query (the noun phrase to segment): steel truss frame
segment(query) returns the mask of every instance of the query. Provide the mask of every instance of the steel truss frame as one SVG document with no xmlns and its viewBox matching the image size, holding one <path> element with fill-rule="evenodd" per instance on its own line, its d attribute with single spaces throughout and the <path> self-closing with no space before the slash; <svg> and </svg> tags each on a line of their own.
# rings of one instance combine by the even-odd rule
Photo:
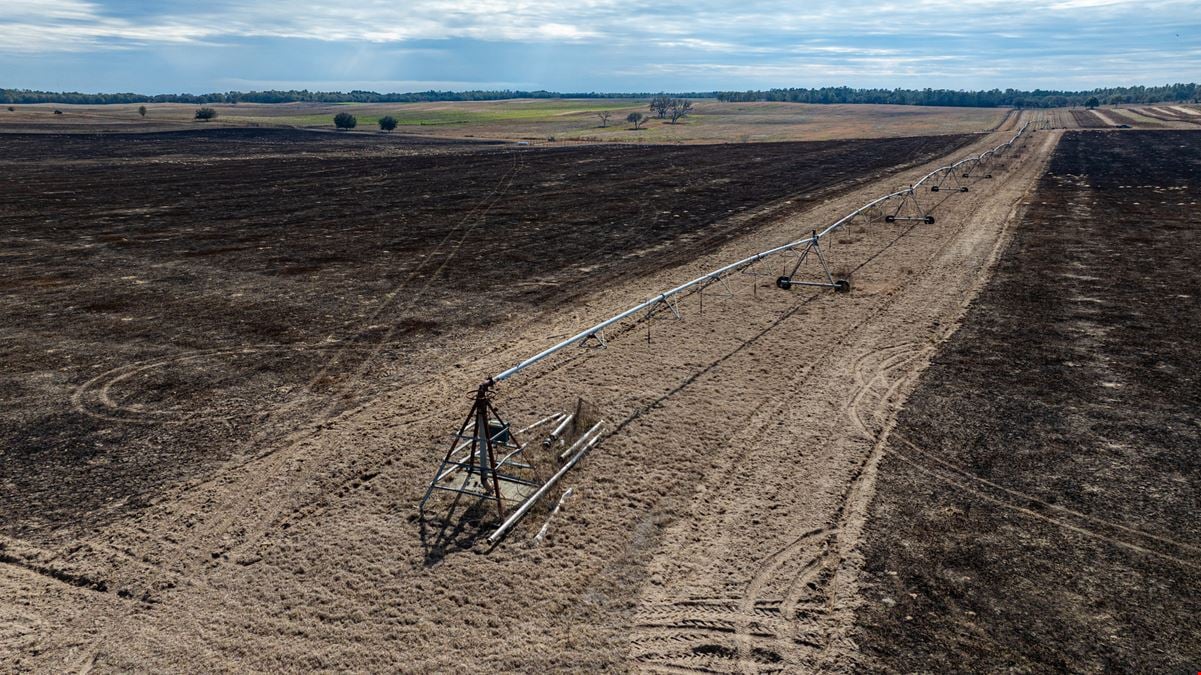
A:
<svg viewBox="0 0 1201 675">
<path fill-rule="evenodd" d="M 729 296 L 733 295 L 726 278 L 734 274 L 769 276 L 755 269 L 764 259 L 785 255 L 796 256 L 791 268 L 775 280 L 778 288 L 788 290 L 795 286 L 828 288 L 840 293 L 851 290 L 848 279 L 835 279 L 821 247 L 822 239 L 860 219 L 872 224 L 882 216 L 885 223 L 907 222 L 935 223 L 934 216 L 916 199 L 919 190 L 967 192 L 972 182 L 993 177 L 988 171 L 1009 154 L 1031 125 L 1027 122 L 1005 143 L 930 172 L 906 188 L 878 197 L 819 231 L 813 229 L 808 236 L 749 256 L 658 294 L 536 354 L 480 383 L 471 409 L 419 505 L 422 512 L 434 491 L 446 490 L 495 500 L 502 524 L 488 539 L 495 544 L 545 492 L 603 437 L 596 427 L 589 430 L 582 448 L 545 483 L 514 475 L 509 469 L 532 469 L 516 459 L 524 449 L 490 402 L 491 392 L 496 385 L 571 346 L 586 346 L 594 340 L 598 348 L 606 347 L 605 330 L 628 319 L 646 320 L 649 328 L 650 319 L 665 307 L 680 320 L 678 301 L 684 294 L 701 293 L 708 287 L 721 283 Z M 536 489 L 506 518 L 501 482 L 508 482 Z M 816 260 L 821 270 L 817 281 L 795 280 L 805 260 Z M 553 416 L 528 427 L 525 431 L 547 422 L 562 419 Z M 509 451 L 499 462 L 495 456 L 500 447 Z M 466 471 L 460 483 L 446 479 Z"/>
</svg>

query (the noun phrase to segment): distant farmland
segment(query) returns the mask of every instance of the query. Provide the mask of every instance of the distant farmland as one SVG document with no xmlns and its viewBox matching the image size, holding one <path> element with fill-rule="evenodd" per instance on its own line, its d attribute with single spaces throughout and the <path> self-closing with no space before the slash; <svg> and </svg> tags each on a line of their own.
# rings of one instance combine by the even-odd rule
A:
<svg viewBox="0 0 1201 675">
<path fill-rule="evenodd" d="M 333 130 L 333 115 L 348 111 L 359 119 L 354 133 L 378 133 L 378 119 L 388 114 L 398 121 L 397 133 L 466 138 L 484 138 L 538 142 L 581 141 L 636 143 L 676 143 L 759 142 L 893 137 L 986 132 L 998 126 L 1009 111 L 995 108 L 946 108 L 885 105 L 820 105 L 785 103 L 723 103 L 711 100 L 696 100 L 694 113 L 674 124 L 655 118 L 634 132 L 624 118 L 631 112 L 649 113 L 647 102 L 627 99 L 556 99 L 398 104 L 313 104 L 309 103 L 212 105 L 219 115 L 215 122 L 196 122 L 192 118 L 197 106 L 178 104 L 150 104 L 145 119 L 138 114 L 136 105 L 85 106 L 21 105 L 14 112 L 0 111 L 0 131 L 44 131 L 50 128 L 85 131 L 119 131 L 191 128 L 197 126 L 284 126 Z M 605 127 L 596 113 L 607 110 L 612 114 Z"/>
</svg>

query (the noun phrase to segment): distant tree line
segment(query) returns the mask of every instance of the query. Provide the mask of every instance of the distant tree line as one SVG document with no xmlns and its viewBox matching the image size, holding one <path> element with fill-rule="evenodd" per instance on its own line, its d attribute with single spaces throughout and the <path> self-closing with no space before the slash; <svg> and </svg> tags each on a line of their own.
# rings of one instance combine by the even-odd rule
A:
<svg viewBox="0 0 1201 675">
<path fill-rule="evenodd" d="M 995 89 L 982 91 L 970 91 L 939 89 L 861 89 L 845 87 L 831 87 L 815 89 L 796 88 L 721 92 L 716 92 L 715 96 L 719 101 L 734 102 L 770 101 L 821 104 L 889 104 L 927 106 L 1039 108 L 1083 106 L 1092 98 L 1103 104 L 1144 104 L 1166 102 L 1201 101 L 1201 85 L 1190 83 L 1149 87 L 1141 86 L 1106 88 L 1081 91 Z"/>
<path fill-rule="evenodd" d="M 599 92 L 565 93 L 545 91 L 493 90 L 485 91 L 481 90 L 457 92 L 447 91 L 433 91 L 405 93 L 381 93 L 357 90 L 349 92 L 328 92 L 301 90 L 209 93 L 200 95 L 186 94 L 145 95 L 132 93 L 102 93 L 56 92 L 10 89 L 0 89 L 0 104 L 20 104 L 53 103 L 96 105 L 105 104 L 160 103 L 210 104 L 315 102 L 328 103 L 399 103 L 465 101 L 485 101 L 511 99 L 546 99 L 569 98 L 600 99 L 606 98 L 649 99 L 654 93 L 605 93 Z M 673 95 L 683 98 L 714 98 L 714 92 L 688 92 Z"/>
<path fill-rule="evenodd" d="M 1145 104 L 1167 102 L 1201 102 L 1201 85 L 1190 83 L 1148 87 L 1144 86 L 1104 88 L 1082 91 L 996 89 L 979 91 L 936 89 L 862 89 L 846 87 L 792 88 L 740 91 L 659 93 L 581 92 L 569 93 L 511 90 L 433 91 L 402 93 L 381 93 L 368 91 L 326 92 L 305 90 L 232 92 L 201 94 L 160 94 L 51 92 L 19 89 L 0 89 L 0 104 L 64 103 L 96 105 L 100 104 L 165 103 L 209 104 L 314 102 L 329 103 L 397 103 L 574 98 L 654 99 L 660 97 L 683 99 L 715 99 L 728 102 L 772 101 L 823 104 L 891 104 L 925 106 L 988 107 L 1020 107 L 1033 108 L 1083 106 L 1093 97 L 1103 104 Z"/>
</svg>

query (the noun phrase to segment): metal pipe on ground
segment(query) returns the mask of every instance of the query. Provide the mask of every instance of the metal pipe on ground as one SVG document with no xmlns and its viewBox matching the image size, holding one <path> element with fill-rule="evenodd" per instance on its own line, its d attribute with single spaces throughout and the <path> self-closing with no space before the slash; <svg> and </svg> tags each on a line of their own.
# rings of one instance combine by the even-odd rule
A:
<svg viewBox="0 0 1201 675">
<path fill-rule="evenodd" d="M 491 544 L 496 544 L 504 535 L 510 529 L 525 516 L 532 507 L 578 462 L 600 439 L 599 434 L 577 453 L 553 476 L 500 525 L 486 540 Z"/>
<path fill-rule="evenodd" d="M 574 414 L 568 414 L 562 421 L 548 436 L 543 442 L 543 448 L 549 448 L 558 440 L 568 425 L 574 418 Z"/>
<path fill-rule="evenodd" d="M 564 452 L 560 454 L 559 459 L 563 460 L 582 444 L 587 441 L 590 436 L 600 428 L 604 424 L 603 420 L 594 425 L 583 434 L 573 443 L 571 447 L 567 448 Z"/>
</svg>

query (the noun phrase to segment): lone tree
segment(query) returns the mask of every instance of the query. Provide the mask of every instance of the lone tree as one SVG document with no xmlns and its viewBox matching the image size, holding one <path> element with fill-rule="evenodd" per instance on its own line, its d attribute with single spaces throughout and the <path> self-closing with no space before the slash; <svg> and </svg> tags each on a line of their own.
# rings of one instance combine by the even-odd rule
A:
<svg viewBox="0 0 1201 675">
<path fill-rule="evenodd" d="M 1089 109 L 1094 109 L 1096 108 L 1101 104 L 1097 97 L 1094 96 L 1089 98 L 1086 102 L 1086 107 Z"/>
<path fill-rule="evenodd" d="M 692 102 L 684 99 L 672 99 L 668 113 L 671 120 L 671 124 L 676 124 L 679 119 L 689 114 L 692 110 L 693 106 Z"/>
<path fill-rule="evenodd" d="M 656 114 L 659 119 L 663 119 L 667 116 L 673 100 L 664 94 L 660 94 L 652 98 L 649 107 L 650 111 Z"/>
<path fill-rule="evenodd" d="M 357 118 L 349 113 L 344 112 L 337 114 L 334 118 L 334 123 L 337 129 L 354 129 L 357 125 Z"/>
<path fill-rule="evenodd" d="M 391 116 L 385 116 L 379 119 L 378 123 L 381 130 L 389 132 L 395 129 L 398 124 L 397 120 Z"/>
<path fill-rule="evenodd" d="M 217 111 L 208 107 L 204 107 L 197 110 L 195 114 L 195 120 L 206 121 L 214 119 L 218 116 Z"/>
<path fill-rule="evenodd" d="M 638 112 L 634 112 L 627 115 L 626 121 L 634 125 L 634 130 L 638 130 L 640 126 L 647 118 L 643 113 Z"/>
<path fill-rule="evenodd" d="M 139 115 L 144 118 L 146 116 L 147 112 L 147 108 L 143 105 L 138 107 L 138 111 Z"/>
<path fill-rule="evenodd" d="M 602 111 L 595 114 L 601 120 L 602 124 L 602 128 L 607 127 L 607 123 L 612 115 L 612 111 Z"/>
</svg>

